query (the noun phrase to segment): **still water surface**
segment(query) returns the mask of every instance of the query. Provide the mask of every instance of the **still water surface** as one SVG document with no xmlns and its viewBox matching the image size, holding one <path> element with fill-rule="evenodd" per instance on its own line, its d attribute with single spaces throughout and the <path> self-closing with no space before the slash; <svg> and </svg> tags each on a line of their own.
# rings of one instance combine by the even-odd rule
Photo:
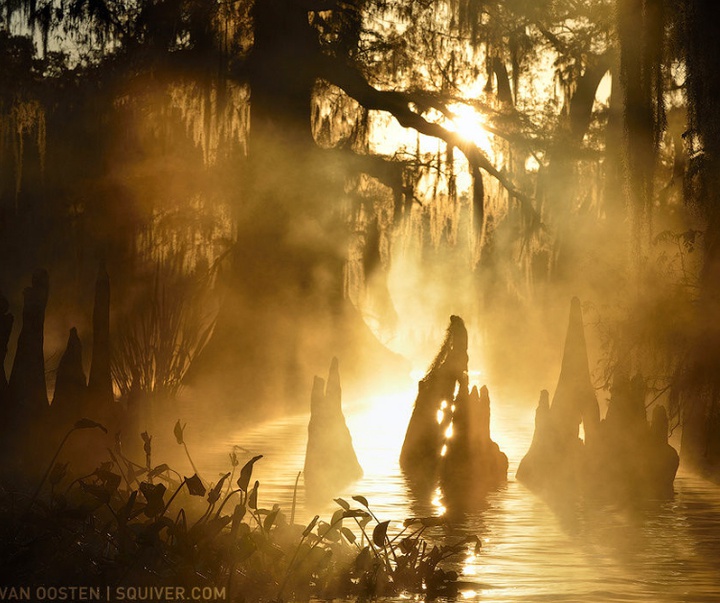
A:
<svg viewBox="0 0 720 603">
<path fill-rule="evenodd" d="M 720 602 L 720 487 L 681 470 L 675 482 L 676 496 L 670 501 L 652 502 L 632 508 L 585 505 L 560 515 L 514 479 L 515 471 L 531 440 L 534 418 L 533 406 L 506 404 L 492 398 L 492 435 L 510 460 L 508 485 L 480 500 L 471 501 L 463 512 L 450 514 L 451 522 L 427 537 L 450 543 L 472 533 L 482 538 L 482 553 L 459 560 L 462 580 L 471 584 L 462 590 L 463 600 L 490 602 Z M 411 390 L 396 394 L 343 403 L 364 477 L 336 495 L 348 498 L 357 493 L 366 497 L 376 515 L 399 530 L 404 518 L 436 515 L 445 511 L 439 491 L 422 494 L 412 491 L 399 468 L 398 458 L 415 393 Z M 247 452 L 238 451 L 241 465 L 252 453 L 265 455 L 255 466 L 254 479 L 261 481 L 259 504 L 268 508 L 277 502 L 289 513 L 296 477 L 303 467 L 309 415 L 296 415 L 245 428 L 225 418 L 219 430 L 217 417 L 191 410 L 185 418 L 192 427 L 187 436 L 191 450 L 198 450 L 196 461 L 209 476 L 229 472 L 228 454 L 235 444 Z M 300 478 L 297 520 L 304 523 L 317 513 L 327 521 L 337 506 L 330 500 L 325 504 L 308 505 Z M 193 446 L 192 432 L 206 434 L 202 446 Z"/>
</svg>

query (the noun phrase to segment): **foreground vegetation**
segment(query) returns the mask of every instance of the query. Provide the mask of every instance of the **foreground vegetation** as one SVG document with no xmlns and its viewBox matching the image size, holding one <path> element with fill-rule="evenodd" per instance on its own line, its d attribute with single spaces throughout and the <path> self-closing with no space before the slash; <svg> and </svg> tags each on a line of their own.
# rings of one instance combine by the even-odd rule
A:
<svg viewBox="0 0 720 603">
<path fill-rule="evenodd" d="M 443 563 L 481 545 L 477 538 L 466 538 L 446 547 L 429 544 L 423 537 L 428 528 L 442 523 L 439 517 L 407 519 L 398 533 L 389 530 L 390 521 L 378 519 L 365 497 L 354 496 L 351 503 L 337 498 L 338 509 L 326 522 L 315 516 L 306 526 L 296 523 L 294 502 L 289 517 L 276 505 L 269 509 L 258 505 L 259 482 L 252 480 L 253 467 L 263 456 L 253 456 L 235 473 L 240 464 L 234 450 L 230 455 L 230 471 L 209 484 L 197 474 L 183 478 L 166 464 L 153 465 L 152 437 L 143 432 L 145 464 L 135 463 L 118 448 L 108 451 L 108 460 L 86 475 L 73 478 L 71 462 L 61 462 L 64 444 L 79 431 L 105 429 L 101 424 L 83 418 L 69 430 L 32 494 L 23 494 L 6 485 L 0 494 L 0 563 L 18 587 L 84 586 L 109 588 L 172 587 L 230 601 L 280 601 L 355 597 L 361 599 L 407 593 L 431 598 L 456 595 L 459 585 L 457 573 L 446 568 Z M 178 421 L 174 433 L 179 444 L 184 446 L 183 429 Z"/>
</svg>

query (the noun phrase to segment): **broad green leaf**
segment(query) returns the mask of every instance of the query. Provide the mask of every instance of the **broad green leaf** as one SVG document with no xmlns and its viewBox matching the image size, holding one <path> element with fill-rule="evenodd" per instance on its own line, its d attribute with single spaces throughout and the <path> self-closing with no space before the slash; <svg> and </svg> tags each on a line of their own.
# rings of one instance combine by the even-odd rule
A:
<svg viewBox="0 0 720 603">
<path fill-rule="evenodd" d="M 252 490 L 248 496 L 248 507 L 252 509 L 257 509 L 257 499 L 258 495 L 259 481 L 256 480 L 254 486 Z"/>
<path fill-rule="evenodd" d="M 346 511 L 342 509 L 337 509 L 339 510 L 335 511 L 330 522 L 332 526 L 336 527 L 342 524 L 342 520 L 345 515 Z"/>
<path fill-rule="evenodd" d="M 279 512 L 279 507 L 268 514 L 263 523 L 263 528 L 264 526 L 265 531 L 270 531 L 270 530 L 276 519 Z"/>
<path fill-rule="evenodd" d="M 242 521 L 246 513 L 246 506 L 239 504 L 235 506 L 232 518 L 231 533 L 231 537 L 236 538 L 237 537 Z"/>
</svg>

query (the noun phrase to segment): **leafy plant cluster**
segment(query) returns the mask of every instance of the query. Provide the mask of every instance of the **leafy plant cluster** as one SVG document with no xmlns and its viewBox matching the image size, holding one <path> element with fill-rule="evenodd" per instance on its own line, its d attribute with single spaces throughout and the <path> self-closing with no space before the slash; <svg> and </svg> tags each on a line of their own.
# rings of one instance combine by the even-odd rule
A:
<svg viewBox="0 0 720 603">
<path fill-rule="evenodd" d="M 0 494 L 0 564 L 22 585 L 156 586 L 215 587 L 227 601 L 304 600 L 312 598 L 396 596 L 404 592 L 429 598 L 455 595 L 460 584 L 457 572 L 442 568 L 445 561 L 481 544 L 475 536 L 447 546 L 432 545 L 422 537 L 426 530 L 443 522 L 437 517 L 408 519 L 399 533 L 389 533 L 390 520 L 380 521 L 363 496 L 353 496 L 354 506 L 338 497 L 338 509 L 327 522 L 316 516 L 305 526 L 295 523 L 295 500 L 288 518 L 278 505 L 264 509 L 259 503 L 260 482 L 252 479 L 253 468 L 263 455 L 252 456 L 240 469 L 238 479 L 234 477 L 240 464 L 234 448 L 230 456 L 231 470 L 210 484 L 197 473 L 184 478 L 165 464 L 153 465 L 152 436 L 143 432 L 145 464 L 137 463 L 126 456 L 119 445 L 109 451 L 109 458 L 89 474 L 71 479 L 68 462 L 57 462 L 64 445 L 74 432 L 86 429 L 105 429 L 101 424 L 82 418 L 67 433 L 31 497 L 5 489 Z M 184 428 L 178 420 L 174 432 L 178 444 L 184 446 Z"/>
</svg>

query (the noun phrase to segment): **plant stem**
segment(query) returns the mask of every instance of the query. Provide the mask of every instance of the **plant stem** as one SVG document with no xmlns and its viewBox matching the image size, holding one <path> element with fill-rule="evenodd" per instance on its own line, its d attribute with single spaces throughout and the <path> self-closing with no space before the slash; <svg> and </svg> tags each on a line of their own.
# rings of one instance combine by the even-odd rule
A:
<svg viewBox="0 0 720 603">
<path fill-rule="evenodd" d="M 195 466 L 194 462 L 189 453 L 188 448 L 185 442 L 183 440 L 183 446 L 190 463 L 196 475 L 202 480 L 196 466 Z"/>
<path fill-rule="evenodd" d="M 73 426 L 68 430 L 55 452 L 41 480 L 33 494 L 24 513 L 24 515 L 29 513 L 53 467 L 62 449 L 70 436 L 77 428 Z"/>
<path fill-rule="evenodd" d="M 297 475 L 295 482 L 293 494 L 290 521 L 290 525 L 294 524 L 295 515 L 296 507 L 297 493 L 299 480 L 302 472 L 300 471 Z"/>
</svg>

